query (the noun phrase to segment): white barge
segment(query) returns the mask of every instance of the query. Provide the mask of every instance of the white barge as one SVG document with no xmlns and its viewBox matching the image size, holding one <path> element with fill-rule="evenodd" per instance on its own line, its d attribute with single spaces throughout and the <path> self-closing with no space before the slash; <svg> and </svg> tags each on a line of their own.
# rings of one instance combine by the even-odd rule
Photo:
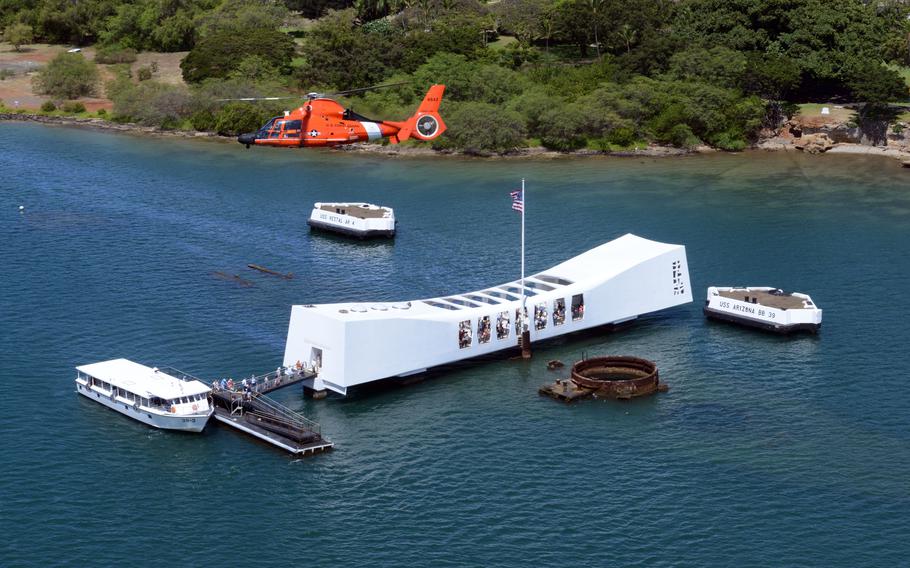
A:
<svg viewBox="0 0 910 568">
<path fill-rule="evenodd" d="M 212 389 L 198 380 L 184 380 L 180 372 L 149 367 L 122 358 L 77 367 L 76 390 L 84 396 L 134 419 L 157 428 L 195 432 L 202 431 L 214 410 L 208 398 Z"/>
<path fill-rule="evenodd" d="M 815 333 L 820 329 L 822 321 L 822 310 L 815 305 L 810 296 L 801 293 L 787 292 L 771 287 L 708 287 L 704 313 L 709 318 L 727 321 L 784 334 L 799 331 L 806 331 Z"/>
<path fill-rule="evenodd" d="M 360 238 L 381 237 L 394 237 L 396 230 L 396 223 L 393 208 L 364 203 L 324 203 L 316 202 L 314 206 L 308 221 L 311 228 L 349 235 Z"/>
<path fill-rule="evenodd" d="M 293 305 L 284 357 L 284 366 L 303 364 L 316 368 L 318 374 L 304 385 L 320 392 L 327 389 L 343 395 L 353 386 L 383 379 L 413 375 L 441 365 L 515 348 L 521 335 L 522 291 L 526 297 L 525 316 L 528 320 L 532 342 L 602 326 L 624 322 L 645 314 L 692 302 L 685 246 L 657 242 L 628 234 L 525 279 L 523 291 L 519 280 L 469 293 L 403 302 L 349 303 Z"/>
</svg>

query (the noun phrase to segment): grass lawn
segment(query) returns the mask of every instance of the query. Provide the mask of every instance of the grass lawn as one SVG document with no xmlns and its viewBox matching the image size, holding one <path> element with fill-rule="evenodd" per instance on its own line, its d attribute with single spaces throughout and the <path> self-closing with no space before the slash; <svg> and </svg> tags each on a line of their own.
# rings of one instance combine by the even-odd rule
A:
<svg viewBox="0 0 910 568">
<path fill-rule="evenodd" d="M 518 41 L 515 37 L 511 36 L 504 35 L 500 35 L 497 40 L 488 43 L 487 46 L 492 49 L 503 49 L 509 45 L 517 43 Z"/>
</svg>

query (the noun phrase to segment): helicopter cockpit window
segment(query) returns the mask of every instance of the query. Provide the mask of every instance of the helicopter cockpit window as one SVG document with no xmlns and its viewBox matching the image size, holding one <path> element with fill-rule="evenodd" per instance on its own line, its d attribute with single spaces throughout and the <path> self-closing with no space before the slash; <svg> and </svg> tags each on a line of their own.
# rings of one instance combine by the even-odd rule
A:
<svg viewBox="0 0 910 568">
<path fill-rule="evenodd" d="M 261 127 L 259 132 L 264 134 L 271 130 L 274 124 L 280 117 L 275 117 L 271 119 L 266 123 L 266 124 Z"/>
<path fill-rule="evenodd" d="M 270 138 L 277 138 L 280 136 L 281 130 L 284 125 L 286 121 L 281 120 L 274 123 L 272 127 L 270 128 L 268 136 Z"/>
<path fill-rule="evenodd" d="M 302 120 L 287 120 L 283 122 L 283 130 L 281 136 L 283 138 L 300 138 L 301 134 L 301 130 Z"/>
</svg>

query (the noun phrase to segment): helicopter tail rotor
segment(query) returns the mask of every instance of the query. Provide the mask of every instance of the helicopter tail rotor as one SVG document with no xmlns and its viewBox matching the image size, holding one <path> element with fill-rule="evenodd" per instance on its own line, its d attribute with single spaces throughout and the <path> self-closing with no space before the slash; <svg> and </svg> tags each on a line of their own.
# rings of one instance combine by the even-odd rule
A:
<svg viewBox="0 0 910 568">
<path fill-rule="evenodd" d="M 432 85 L 415 114 L 402 124 L 398 133 L 390 139 L 394 143 L 402 142 L 412 137 L 426 141 L 435 139 L 447 129 L 438 111 L 446 85 Z"/>
</svg>

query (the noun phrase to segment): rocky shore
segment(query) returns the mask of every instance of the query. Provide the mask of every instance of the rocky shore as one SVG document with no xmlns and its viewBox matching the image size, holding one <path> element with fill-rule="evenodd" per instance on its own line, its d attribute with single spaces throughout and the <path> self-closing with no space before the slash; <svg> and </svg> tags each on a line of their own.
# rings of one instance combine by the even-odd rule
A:
<svg viewBox="0 0 910 568">
<path fill-rule="evenodd" d="M 873 155 L 893 158 L 910 168 L 910 126 L 901 130 L 902 134 L 888 133 L 887 145 L 871 145 L 856 128 L 852 130 L 842 124 L 818 125 L 807 128 L 803 125 L 790 121 L 776 132 L 768 132 L 750 149 L 764 151 L 799 151 L 812 154 L 828 153 Z M 373 154 L 394 157 L 435 157 L 439 156 L 482 157 L 489 159 L 585 157 L 590 156 L 637 157 L 669 157 L 720 152 L 708 145 L 689 149 L 657 145 L 650 145 L 643 149 L 609 152 L 584 149 L 572 152 L 558 152 L 539 147 L 520 149 L 504 154 L 497 154 L 466 151 L 434 150 L 428 146 L 361 143 L 337 147 L 334 151 Z M 13 121 L 34 122 L 51 125 L 85 127 L 118 132 L 165 137 L 204 139 L 233 143 L 235 138 L 214 133 L 182 130 L 169 130 L 130 123 L 119 123 L 97 118 L 84 118 L 68 116 L 51 116 L 39 114 L 0 112 L 0 121 Z"/>
</svg>

